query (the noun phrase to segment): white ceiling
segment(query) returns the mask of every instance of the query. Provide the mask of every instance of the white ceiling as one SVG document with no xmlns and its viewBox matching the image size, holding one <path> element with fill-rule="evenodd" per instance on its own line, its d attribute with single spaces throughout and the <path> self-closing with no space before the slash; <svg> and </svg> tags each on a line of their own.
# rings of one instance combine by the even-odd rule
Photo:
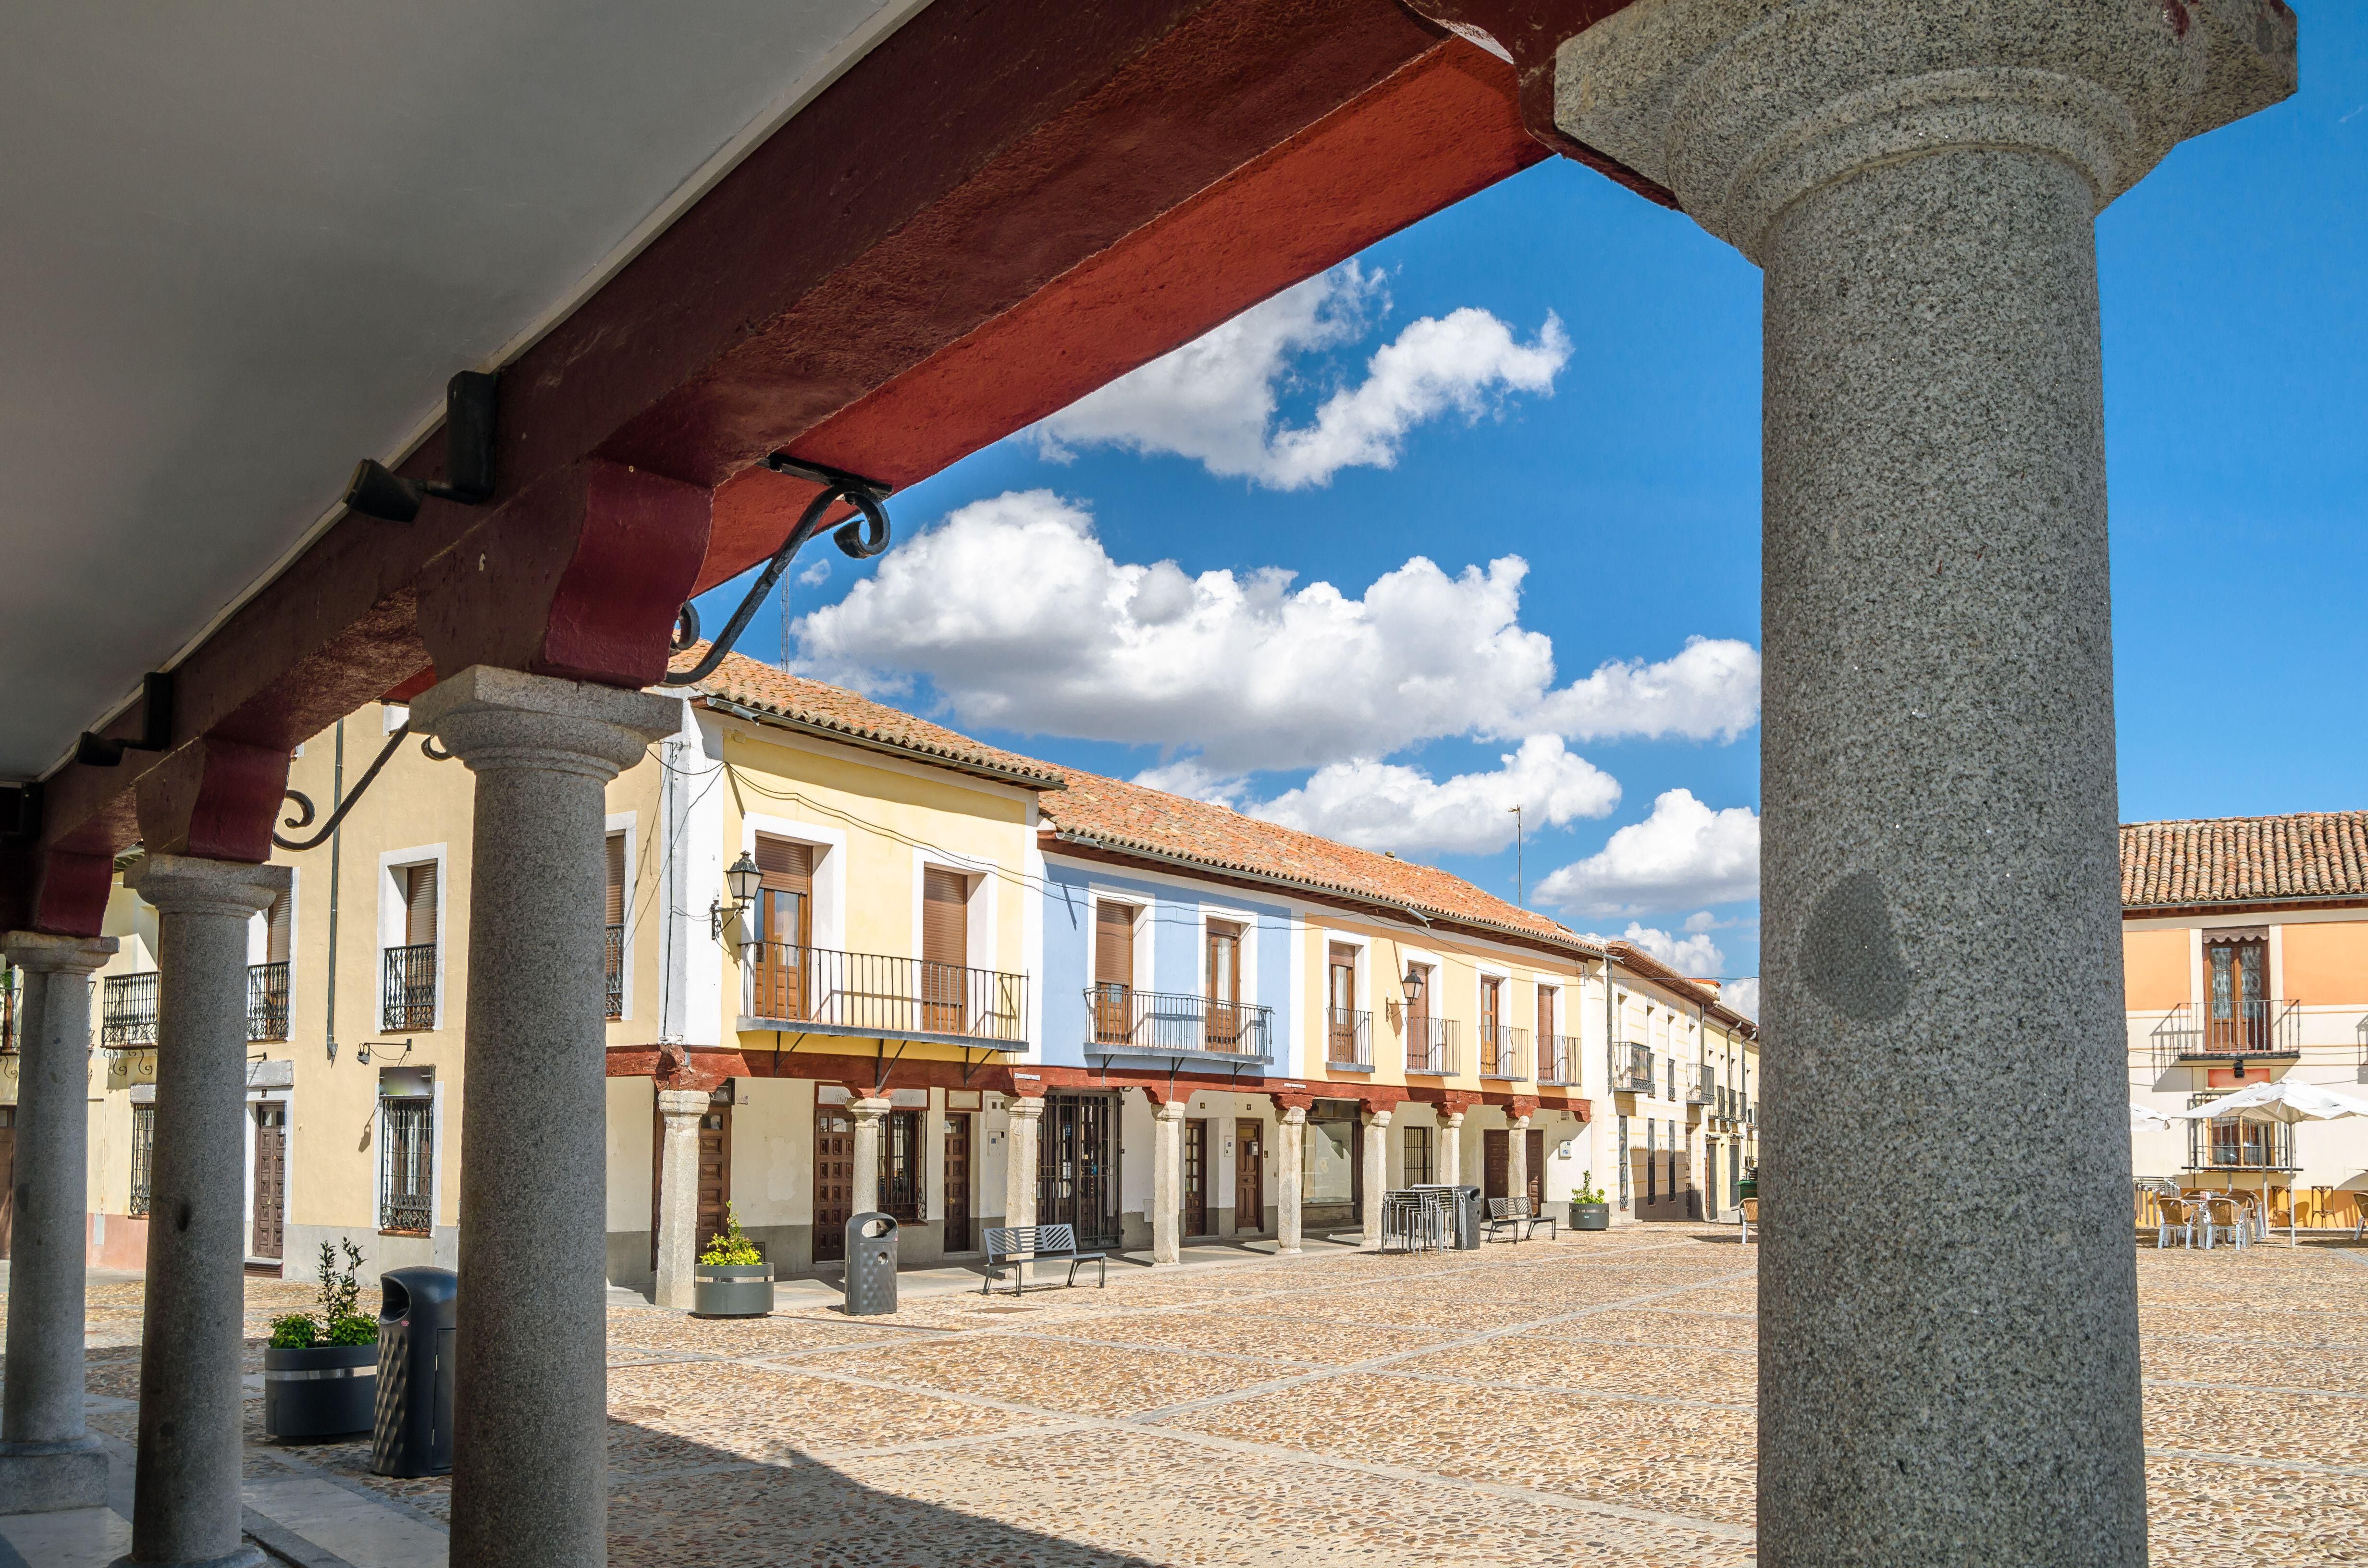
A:
<svg viewBox="0 0 2368 1568">
<path fill-rule="evenodd" d="M 490 363 L 542 330 L 731 163 L 923 0 L 251 0 L 202 6 L 17 6 L 0 27 L 0 778 L 40 773 L 264 577 L 324 520 L 357 458 L 402 452 L 437 413 L 450 372 Z"/>
</svg>

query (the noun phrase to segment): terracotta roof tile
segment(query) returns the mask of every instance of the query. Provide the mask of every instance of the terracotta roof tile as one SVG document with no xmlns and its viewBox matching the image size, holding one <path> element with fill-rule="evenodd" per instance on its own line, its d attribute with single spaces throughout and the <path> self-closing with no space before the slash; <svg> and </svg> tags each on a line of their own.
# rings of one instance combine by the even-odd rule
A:
<svg viewBox="0 0 2368 1568">
<path fill-rule="evenodd" d="M 2124 824 L 2121 830 L 2122 894 L 2125 909 L 2368 896 L 2368 812 L 2342 812 L 2261 817 L 2182 820 Z"/>
</svg>

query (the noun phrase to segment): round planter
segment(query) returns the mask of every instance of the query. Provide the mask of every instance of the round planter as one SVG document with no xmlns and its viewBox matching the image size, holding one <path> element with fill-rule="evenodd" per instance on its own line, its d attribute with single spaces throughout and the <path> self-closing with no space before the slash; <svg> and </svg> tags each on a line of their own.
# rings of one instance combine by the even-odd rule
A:
<svg viewBox="0 0 2368 1568">
<path fill-rule="evenodd" d="M 775 1293 L 769 1263 L 751 1265 L 696 1265 L 694 1275 L 694 1314 L 702 1317 L 742 1317 L 765 1315 L 772 1310 Z"/>
<path fill-rule="evenodd" d="M 320 1438 L 367 1433 L 372 1430 L 380 1346 L 373 1345 L 265 1349 L 265 1435 L 271 1439 Z"/>
<path fill-rule="evenodd" d="M 1571 1228 L 1576 1231 L 1608 1231 L 1610 1224 L 1610 1209 L 1608 1203 L 1584 1203 L 1573 1201 L 1571 1205 Z"/>
<path fill-rule="evenodd" d="M 1738 1199 L 1758 1198 L 1758 1184 L 1756 1178 L 1745 1178 L 1737 1184 L 1737 1192 Z"/>
</svg>

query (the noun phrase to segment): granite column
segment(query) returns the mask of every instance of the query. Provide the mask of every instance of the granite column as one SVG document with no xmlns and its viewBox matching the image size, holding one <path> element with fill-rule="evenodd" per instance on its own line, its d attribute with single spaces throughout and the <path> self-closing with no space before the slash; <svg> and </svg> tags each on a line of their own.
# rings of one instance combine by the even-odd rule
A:
<svg viewBox="0 0 2368 1568">
<path fill-rule="evenodd" d="M 1302 1171 L 1306 1108 L 1302 1106 L 1284 1107 L 1279 1119 L 1273 1160 L 1278 1215 L 1278 1253 L 1285 1256 L 1302 1251 Z"/>
<path fill-rule="evenodd" d="M 655 1301 L 658 1306 L 687 1310 L 694 1304 L 697 1251 L 700 1126 L 712 1101 L 708 1091 L 661 1089 L 655 1095 L 662 1128 Z"/>
<path fill-rule="evenodd" d="M 1182 1126 L 1187 1104 L 1181 1100 L 1171 1099 L 1155 1106 L 1153 1137 L 1152 1250 L 1155 1266 L 1180 1263 L 1182 1181 Z"/>
</svg>

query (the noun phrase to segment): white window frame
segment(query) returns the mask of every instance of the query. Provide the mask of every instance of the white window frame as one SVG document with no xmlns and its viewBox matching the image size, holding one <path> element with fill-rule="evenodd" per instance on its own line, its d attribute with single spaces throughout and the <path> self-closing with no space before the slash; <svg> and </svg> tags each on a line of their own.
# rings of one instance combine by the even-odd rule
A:
<svg viewBox="0 0 2368 1568">
<path fill-rule="evenodd" d="M 1126 905 L 1135 910 L 1131 935 L 1132 968 L 1137 991 L 1158 991 L 1155 945 L 1151 939 L 1160 903 L 1156 892 L 1088 883 L 1086 888 L 1087 912 L 1082 932 L 1086 983 L 1089 987 L 1095 984 L 1096 939 L 1099 929 L 1099 906 L 1105 902 Z M 1147 974 L 1152 982 L 1148 986 L 1141 983 Z M 1201 960 L 1195 960 L 1196 973 Z"/>
<path fill-rule="evenodd" d="M 812 946 L 834 951 L 847 951 L 846 924 L 847 920 L 846 879 L 848 836 L 845 829 L 787 818 L 752 813 L 742 816 L 739 851 L 753 857 L 755 839 L 760 835 L 801 843 L 821 852 L 813 869 L 812 882 L 814 900 Z M 726 909 L 733 907 L 728 888 L 719 885 L 712 892 Z M 744 992 L 742 1006 L 745 1013 L 748 999 Z"/>
<path fill-rule="evenodd" d="M 1259 987 L 1257 957 L 1259 921 L 1253 912 L 1204 903 L 1200 906 L 1197 928 L 1197 951 L 1193 965 L 1200 996 L 1209 995 L 1209 925 L 1212 920 L 1235 925 L 1241 957 L 1238 1006 L 1256 1006 L 1263 1005 Z"/>
<path fill-rule="evenodd" d="M 999 928 L 997 917 L 999 869 L 994 859 L 962 856 L 950 851 L 916 846 L 912 853 L 908 953 L 917 960 L 924 952 L 924 897 L 927 869 L 933 868 L 962 872 L 970 881 L 965 901 L 966 968 L 996 971 L 996 959 L 1000 958 L 996 938 Z"/>
</svg>

